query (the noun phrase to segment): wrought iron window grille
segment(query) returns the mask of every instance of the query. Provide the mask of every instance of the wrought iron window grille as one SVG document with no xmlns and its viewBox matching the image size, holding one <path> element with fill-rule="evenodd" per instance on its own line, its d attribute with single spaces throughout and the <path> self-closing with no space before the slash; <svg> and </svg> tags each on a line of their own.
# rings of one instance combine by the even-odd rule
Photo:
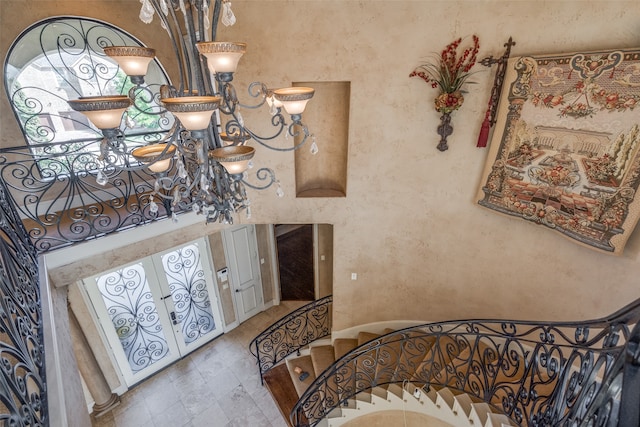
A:
<svg viewBox="0 0 640 427">
<path fill-rule="evenodd" d="M 114 90 L 123 94 L 135 89 L 138 103 L 126 120 L 129 126 L 124 129 L 125 143 L 134 146 L 158 139 L 175 125 L 172 116 L 163 113 L 158 100 L 160 87 L 170 81 L 161 65 L 154 58 L 145 85 L 134 86 L 113 60 L 104 55 L 103 47 L 115 44 L 141 46 L 141 42 L 113 25 L 89 18 L 75 17 L 55 17 L 36 23 L 24 31 L 11 46 L 4 65 L 6 92 L 25 140 L 25 145 L 0 149 L 0 177 L 7 185 L 10 198 L 20 215 L 38 252 L 45 252 L 165 217 L 168 206 L 160 206 L 158 213 L 149 210 L 149 195 L 154 189 L 154 176 L 131 163 L 132 159 L 112 159 L 111 166 L 105 168 L 98 142 L 104 137 L 84 116 L 68 107 L 67 100 L 81 96 L 100 94 Z M 128 170 L 119 170 L 117 166 L 125 166 Z M 109 175 L 109 183 L 105 182 L 104 175 Z"/>
</svg>

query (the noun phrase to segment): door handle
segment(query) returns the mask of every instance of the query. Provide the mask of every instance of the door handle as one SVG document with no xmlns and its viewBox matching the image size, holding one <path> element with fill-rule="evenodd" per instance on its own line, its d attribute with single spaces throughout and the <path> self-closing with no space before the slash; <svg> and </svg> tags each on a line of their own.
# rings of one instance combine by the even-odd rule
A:
<svg viewBox="0 0 640 427">
<path fill-rule="evenodd" d="M 171 312 L 170 315 L 170 317 L 172 321 L 173 325 L 177 325 L 178 323 L 177 319 L 176 318 L 175 312 Z"/>
<path fill-rule="evenodd" d="M 235 289 L 235 292 L 238 293 L 241 291 L 239 289 Z"/>
<path fill-rule="evenodd" d="M 163 300 L 171 297 L 171 294 L 169 294 L 169 295 L 161 297 L 160 300 Z"/>
</svg>

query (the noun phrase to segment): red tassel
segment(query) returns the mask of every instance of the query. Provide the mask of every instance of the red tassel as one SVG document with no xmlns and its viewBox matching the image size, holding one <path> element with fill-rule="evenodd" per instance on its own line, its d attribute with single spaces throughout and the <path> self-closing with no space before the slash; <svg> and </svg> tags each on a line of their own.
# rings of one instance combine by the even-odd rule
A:
<svg viewBox="0 0 640 427">
<path fill-rule="evenodd" d="M 486 117 L 482 124 L 479 136 L 478 138 L 477 147 L 483 148 L 487 146 L 488 137 L 489 135 L 490 125 L 490 121 L 488 117 Z"/>
</svg>

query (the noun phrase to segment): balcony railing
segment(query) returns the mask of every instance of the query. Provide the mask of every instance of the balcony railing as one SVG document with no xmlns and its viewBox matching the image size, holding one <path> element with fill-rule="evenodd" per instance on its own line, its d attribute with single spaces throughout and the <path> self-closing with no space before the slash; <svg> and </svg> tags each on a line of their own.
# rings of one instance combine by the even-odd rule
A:
<svg viewBox="0 0 640 427">
<path fill-rule="evenodd" d="M 36 250 L 41 253 L 99 237 L 165 217 L 167 208 L 159 203 L 157 213 L 150 210 L 150 195 L 153 191 L 155 178 L 142 169 L 136 171 L 108 170 L 109 180 L 105 185 L 99 185 L 96 180 L 99 153 L 89 152 L 88 147 L 96 145 L 95 140 L 81 144 L 74 142 L 47 143 L 43 154 L 34 155 L 33 146 L 0 149 L 0 179 L 6 183 L 9 191 L 8 196 L 18 213 Z"/>
<path fill-rule="evenodd" d="M 289 355 L 295 353 L 299 353 L 299 350 L 314 341 L 330 335 L 332 327 L 331 317 L 332 309 L 332 294 L 305 305 L 283 317 L 253 339 L 249 346 L 252 354 L 256 357 L 262 382 L 263 374 Z"/>
<path fill-rule="evenodd" d="M 5 185 L 0 181 L 0 314 L 0 357 L 2 361 L 0 395 L 0 424 L 7 426 L 49 426 L 45 364 L 42 309 L 40 304 L 39 269 L 35 251 L 29 240 L 23 227 L 8 200 Z"/>
<path fill-rule="evenodd" d="M 134 86 L 117 64 L 103 53 L 104 46 L 144 46 L 135 37 L 108 23 L 94 19 L 70 16 L 57 16 L 35 23 L 20 34 L 12 44 L 6 56 L 4 82 L 6 93 L 25 141 L 11 141 L 14 147 L 0 149 L 0 179 L 6 183 L 10 199 L 26 227 L 33 245 L 41 253 L 105 235 L 166 216 L 167 206 L 159 206 L 159 213 L 150 212 L 150 195 L 154 189 L 155 177 L 141 169 L 124 173 L 118 166 L 133 166 L 125 163 L 138 161 L 101 154 L 102 132 L 90 124 L 86 117 L 70 108 L 67 101 L 81 97 L 90 96 L 136 93 L 134 106 L 128 109 L 122 124 L 123 142 L 129 148 L 159 140 L 173 125 L 172 116 L 166 114 L 159 101 L 160 87 L 170 81 L 156 58 L 151 62 L 143 86 Z"/>
<path fill-rule="evenodd" d="M 606 318 L 582 322 L 531 322 L 500 320 L 476 320 L 434 323 L 405 329 L 382 336 L 351 351 L 318 376 L 291 411 L 292 426 L 314 426 L 333 411 L 360 393 L 388 384 L 410 382 L 417 386 L 454 389 L 483 401 L 522 426 L 640 426 L 640 324 L 640 299 L 634 303 Z M 294 330 L 287 330 L 287 334 L 296 334 Z"/>
</svg>

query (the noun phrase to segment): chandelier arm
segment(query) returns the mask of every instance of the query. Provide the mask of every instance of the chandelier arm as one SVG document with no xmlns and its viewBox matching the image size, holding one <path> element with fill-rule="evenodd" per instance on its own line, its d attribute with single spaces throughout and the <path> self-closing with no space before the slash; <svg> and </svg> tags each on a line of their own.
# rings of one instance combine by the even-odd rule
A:
<svg viewBox="0 0 640 427">
<path fill-rule="evenodd" d="M 216 76 L 216 80 L 218 83 L 218 89 L 224 103 L 220 104 L 219 109 L 223 114 L 228 115 L 233 115 L 236 120 L 238 119 L 235 115 L 236 110 L 236 106 L 239 104 L 236 91 L 234 86 L 229 82 L 220 81 Z"/>
<path fill-rule="evenodd" d="M 278 133 L 272 137 L 262 137 L 257 135 L 249 129 L 245 128 L 244 129 L 253 139 L 261 145 L 271 150 L 282 152 L 286 152 L 295 151 L 302 147 L 308 139 L 310 135 L 307 126 L 302 123 L 303 122 L 298 121 L 290 124 L 286 132 L 295 138 L 297 136 L 302 132 L 304 134 L 304 138 L 298 143 L 291 147 L 286 148 L 276 147 L 269 144 L 264 141 L 269 141 L 274 139 L 281 134 L 284 128 L 285 124 L 283 123 L 280 125 L 282 126 Z M 302 127 L 302 131 L 293 131 L 294 125 L 299 125 Z"/>
<path fill-rule="evenodd" d="M 190 43 L 185 48 L 186 53 L 184 60 L 187 65 L 189 82 L 188 88 L 193 90 L 192 77 L 195 81 L 195 88 L 198 94 L 206 94 L 205 84 L 199 52 L 196 47 L 196 43 L 200 41 L 200 38 L 204 38 L 202 33 L 198 39 L 194 19 L 194 13 L 198 21 L 198 28 L 204 29 L 204 13 L 202 9 L 202 1 L 197 2 L 184 2 L 185 6 L 185 11 L 184 15 L 185 25 Z"/>
<path fill-rule="evenodd" d="M 215 0 L 211 25 L 211 40 L 215 42 L 217 35 L 217 30 L 220 14 L 222 7 L 222 0 Z"/>
<path fill-rule="evenodd" d="M 258 104 L 252 105 L 245 104 L 238 102 L 239 105 L 244 108 L 257 109 L 261 107 L 266 103 L 269 90 L 265 84 L 261 82 L 256 81 L 251 83 L 247 91 L 252 98 L 256 98 L 261 97 L 261 98 Z"/>
<path fill-rule="evenodd" d="M 144 86 L 141 84 L 136 84 L 129 89 L 128 96 L 132 103 L 130 107 L 143 114 L 155 116 L 161 116 L 167 113 L 166 109 L 161 107 L 159 102 L 155 102 L 159 109 L 155 111 L 149 109 L 145 109 L 139 105 L 140 102 L 143 106 L 145 103 L 150 104 L 156 98 L 160 96 L 158 91 L 155 93 L 150 90 L 148 86 Z"/>
<path fill-rule="evenodd" d="M 176 28 L 179 29 L 178 20 L 173 7 L 169 7 L 168 8 L 168 12 L 171 16 L 172 22 L 168 18 L 163 12 L 158 0 L 150 0 L 151 4 L 160 20 L 163 22 L 163 26 L 167 32 L 173 48 L 174 52 L 176 58 L 181 58 L 181 50 L 177 40 L 182 38 L 180 37 L 176 37 Z M 186 81 L 185 76 L 184 64 L 179 60 L 178 69 L 180 84 L 180 92 L 184 91 L 184 86 Z M 171 4 L 171 0 L 167 0 Z M 173 22 L 173 25 L 170 23 Z M 184 41 L 182 41 L 183 45 Z"/>
<path fill-rule="evenodd" d="M 183 92 L 191 92 L 195 89 L 200 94 L 204 94 L 204 88 L 198 80 L 198 73 L 194 64 L 192 64 L 192 57 L 195 62 L 195 57 L 191 56 L 194 54 L 196 39 L 193 18 L 192 2 L 183 2 L 185 9 L 183 13 L 184 26 L 185 26 L 187 32 L 186 37 L 189 41 L 189 46 L 185 40 L 185 37 L 181 37 L 182 50 L 183 54 L 181 58 L 180 58 L 185 65 L 186 69 L 186 85 L 178 96 L 182 96 Z M 188 97 L 192 95 L 192 93 L 187 93 Z M 194 83 L 194 73 L 195 75 L 195 86 Z"/>
<path fill-rule="evenodd" d="M 272 185 L 277 182 L 274 170 L 264 167 L 259 169 L 255 174 L 258 180 L 263 181 L 269 180 L 270 181 L 263 185 L 254 185 L 248 182 L 243 178 L 242 183 L 248 187 L 257 190 L 262 190 L 268 188 Z"/>
</svg>

